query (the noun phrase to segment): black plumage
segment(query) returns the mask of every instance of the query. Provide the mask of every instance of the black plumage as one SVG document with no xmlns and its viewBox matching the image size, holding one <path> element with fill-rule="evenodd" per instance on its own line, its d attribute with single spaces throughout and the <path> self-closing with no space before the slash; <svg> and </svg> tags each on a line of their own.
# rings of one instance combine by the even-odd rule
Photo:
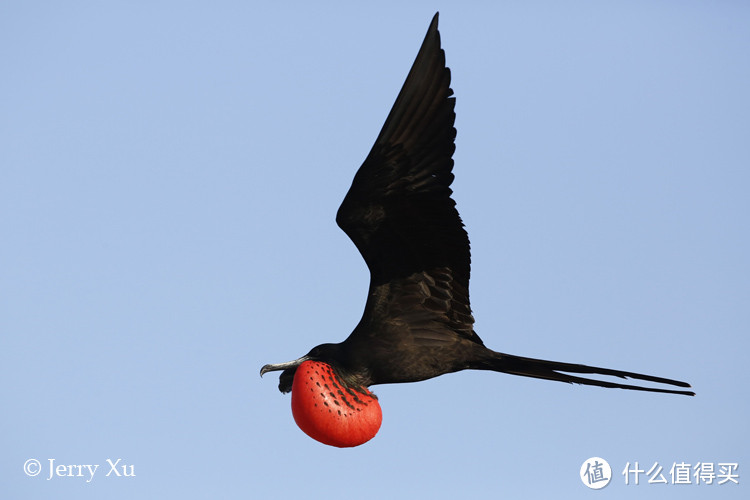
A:
<svg viewBox="0 0 750 500">
<path fill-rule="evenodd" d="M 366 306 L 360 322 L 346 340 L 338 344 L 325 344 L 315 347 L 305 356 L 287 363 L 265 365 L 260 373 L 282 369 L 279 387 L 282 392 L 290 392 L 296 367 L 307 359 L 325 362 L 333 366 L 342 381 L 354 389 L 380 384 L 414 382 L 465 369 L 489 370 L 544 379 L 604 387 L 692 395 L 692 391 L 642 386 L 584 378 L 573 374 L 595 374 L 634 379 L 689 388 L 685 382 L 618 370 L 527 358 L 496 352 L 487 348 L 474 330 L 469 298 L 470 258 L 469 240 L 452 198 L 455 105 L 453 94 L 437 27 L 439 17 L 435 14 L 420 50 L 394 105 L 373 147 L 355 176 L 352 184 L 338 211 L 336 221 L 354 243 L 367 263 L 371 277 Z"/>
</svg>

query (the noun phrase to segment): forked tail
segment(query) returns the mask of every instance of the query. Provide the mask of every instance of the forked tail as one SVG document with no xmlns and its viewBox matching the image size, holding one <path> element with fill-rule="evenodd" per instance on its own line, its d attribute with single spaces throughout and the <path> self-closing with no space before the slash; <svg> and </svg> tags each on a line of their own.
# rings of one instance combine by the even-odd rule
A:
<svg viewBox="0 0 750 500">
<path fill-rule="evenodd" d="M 692 391 L 649 387 L 599 380 L 569 374 L 591 374 L 611 376 L 627 379 L 633 379 L 687 388 L 692 387 L 688 383 L 671 379 L 630 372 L 570 363 L 552 361 L 516 356 L 492 351 L 495 356 L 484 361 L 477 368 L 542 379 L 609 388 L 616 388 L 641 391 L 687 395 L 692 397 L 696 394 Z"/>
</svg>

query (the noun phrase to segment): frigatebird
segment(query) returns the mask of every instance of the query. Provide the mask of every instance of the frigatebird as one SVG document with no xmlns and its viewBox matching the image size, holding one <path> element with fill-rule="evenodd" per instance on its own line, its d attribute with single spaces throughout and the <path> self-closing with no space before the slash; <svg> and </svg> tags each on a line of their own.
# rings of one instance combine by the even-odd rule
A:
<svg viewBox="0 0 750 500">
<path fill-rule="evenodd" d="M 357 446 L 375 436 L 382 418 L 378 401 L 368 389 L 370 385 L 415 382 L 462 370 L 488 370 L 567 383 L 694 396 L 692 391 L 592 379 L 572 374 L 596 374 L 689 388 L 689 383 L 639 373 L 510 355 L 488 349 L 474 330 L 469 298 L 470 243 L 452 196 L 455 102 L 438 30 L 438 14 L 435 14 L 410 72 L 371 151 L 358 171 L 337 213 L 336 222 L 353 241 L 370 270 L 370 284 L 365 308 L 360 322 L 343 342 L 318 345 L 296 361 L 262 366 L 260 374 L 281 369 L 279 388 L 282 393 L 292 392 L 292 408 L 296 423 L 311 437 L 333 446 Z"/>
</svg>

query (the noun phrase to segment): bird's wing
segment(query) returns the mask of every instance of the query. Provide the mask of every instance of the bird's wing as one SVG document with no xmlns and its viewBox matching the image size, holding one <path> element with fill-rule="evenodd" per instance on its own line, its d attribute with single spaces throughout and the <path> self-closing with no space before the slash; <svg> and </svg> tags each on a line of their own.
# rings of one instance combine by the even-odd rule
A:
<svg viewBox="0 0 750 500">
<path fill-rule="evenodd" d="M 371 272 L 370 294 L 362 321 L 393 322 L 408 325 L 411 333 L 426 342 L 443 342 L 460 336 L 482 343 L 472 329 L 473 321 L 469 301 L 470 251 L 468 237 L 451 196 L 454 141 L 456 135 L 453 91 L 450 87 L 450 71 L 445 64 L 445 54 L 441 48 L 437 13 L 432 21 L 418 55 L 371 151 L 355 176 L 352 185 L 338 211 L 337 222 L 359 249 Z"/>
</svg>

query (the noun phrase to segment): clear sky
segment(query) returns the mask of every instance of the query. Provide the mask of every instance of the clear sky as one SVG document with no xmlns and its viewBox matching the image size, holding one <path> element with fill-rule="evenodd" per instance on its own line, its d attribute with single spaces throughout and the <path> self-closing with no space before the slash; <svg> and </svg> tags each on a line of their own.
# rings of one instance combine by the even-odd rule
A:
<svg viewBox="0 0 750 500">
<path fill-rule="evenodd" d="M 255 498 L 507 498 L 750 498 L 748 335 L 750 321 L 750 3 L 738 1 L 510 2 L 383 2 L 367 7 L 321 2 L 155 2 L 4 2 L 0 8 L 0 324 L 0 496 L 10 499 Z M 278 393 L 276 373 L 259 378 L 261 365 L 296 358 L 318 343 L 343 341 L 361 316 L 369 278 L 363 260 L 334 220 L 336 210 L 379 131 L 436 10 L 458 105 L 455 198 L 472 242 L 472 301 L 478 334 L 494 350 L 534 357 L 590 364 L 688 380 L 699 394 L 693 398 L 576 386 L 484 372 L 459 373 L 416 384 L 375 386 L 385 416 L 379 436 L 362 447 L 340 451 L 306 437 L 293 423 L 289 396 Z M 646 470 L 659 463 L 668 482 L 672 463 L 739 463 L 739 485 L 625 484 L 622 469 L 636 461 Z M 588 491 L 577 475 L 584 460 L 597 455 L 610 462 L 613 482 L 600 492 Z M 50 459 L 57 465 L 101 465 L 93 477 L 48 477 Z M 134 477 L 107 477 L 107 460 L 133 466 Z M 28 459 L 40 460 L 39 476 L 23 473 Z"/>
</svg>

